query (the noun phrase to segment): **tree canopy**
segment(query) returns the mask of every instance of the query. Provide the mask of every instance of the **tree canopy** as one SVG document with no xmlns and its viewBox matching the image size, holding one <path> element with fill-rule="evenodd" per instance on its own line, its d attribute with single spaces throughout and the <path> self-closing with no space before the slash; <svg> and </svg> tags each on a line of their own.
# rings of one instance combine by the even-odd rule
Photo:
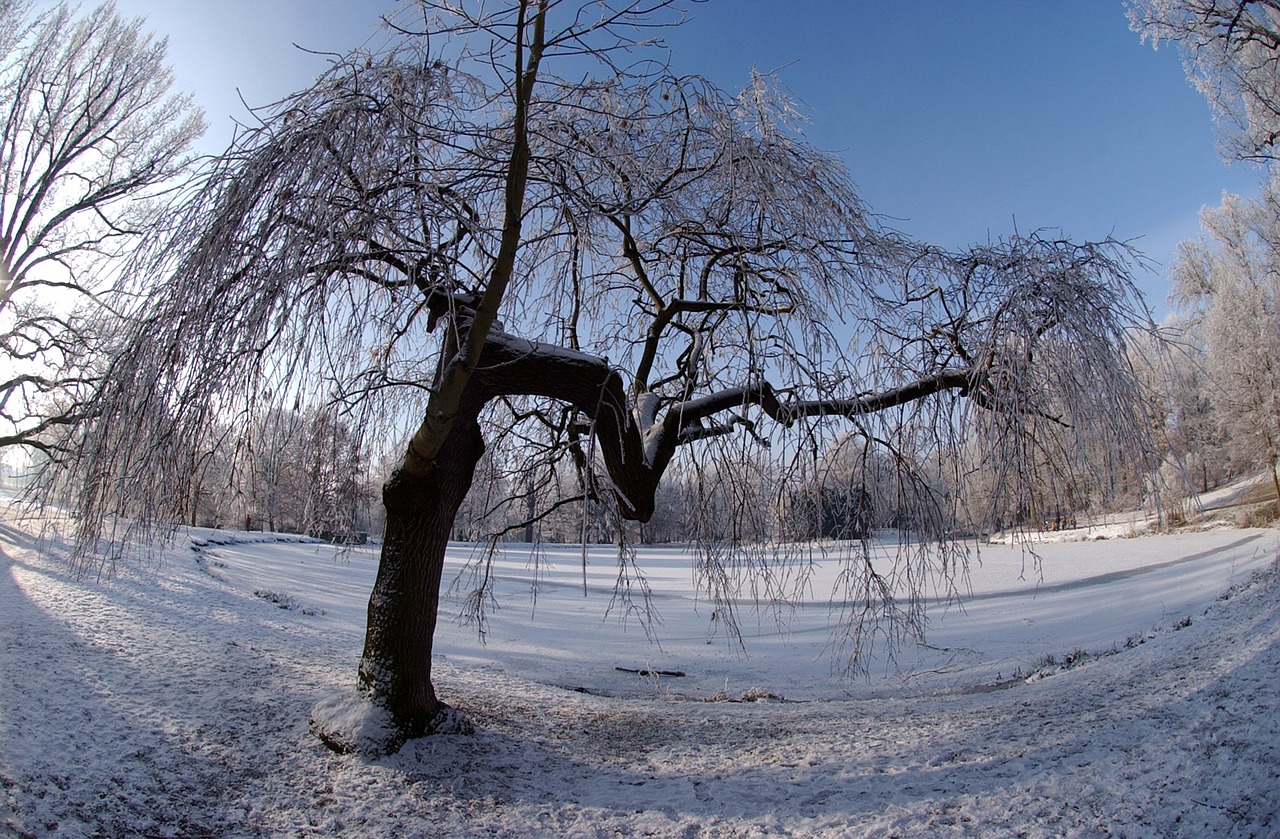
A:
<svg viewBox="0 0 1280 839">
<path fill-rule="evenodd" d="M 1158 47 L 1161 43 L 1176 43 L 1183 57 L 1188 78 L 1206 97 L 1221 127 L 1222 151 L 1227 158 L 1274 161 L 1280 133 L 1280 5 L 1273 0 L 1127 0 L 1132 27 Z"/>
</svg>

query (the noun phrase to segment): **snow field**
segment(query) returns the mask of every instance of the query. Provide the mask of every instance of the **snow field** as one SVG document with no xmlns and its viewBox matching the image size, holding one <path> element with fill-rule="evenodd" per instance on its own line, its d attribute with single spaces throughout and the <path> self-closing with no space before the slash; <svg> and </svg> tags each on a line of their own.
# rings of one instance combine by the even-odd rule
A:
<svg viewBox="0 0 1280 839">
<path fill-rule="evenodd" d="M 318 698 L 353 682 L 375 555 L 306 544 L 234 544 L 172 550 L 159 565 L 132 566 L 108 583 L 68 580 L 57 560 L 58 548 L 8 521 L 0 534 L 0 832 L 20 836 L 1271 836 L 1280 830 L 1280 581 L 1274 568 L 1276 531 L 1231 531 L 1042 547 L 1042 580 L 1009 548 L 984 548 L 965 609 L 935 610 L 928 649 L 874 665 L 869 680 L 840 680 L 820 654 L 828 642 L 828 611 L 819 594 L 788 616 L 788 634 L 778 634 L 771 619 L 745 626 L 746 658 L 714 631 L 707 606 L 693 599 L 687 557 L 677 550 L 644 551 L 662 620 L 655 647 L 636 624 L 602 618 L 614 572 L 607 549 L 591 557 L 584 599 L 580 552 L 549 553 L 534 605 L 527 549 L 508 552 L 497 563 L 501 608 L 490 615 L 487 646 L 469 629 L 442 621 L 436 677 L 441 694 L 471 717 L 477 733 L 425 738 L 377 762 L 332 754 L 307 732 L 307 711 Z M 1078 650 L 1090 652 L 1081 664 L 1015 683 L 1011 672 Z M 705 702 L 720 692 L 735 698 L 754 688 L 788 701 Z M 684 678 L 641 677 L 618 667 L 686 671 Z"/>
</svg>

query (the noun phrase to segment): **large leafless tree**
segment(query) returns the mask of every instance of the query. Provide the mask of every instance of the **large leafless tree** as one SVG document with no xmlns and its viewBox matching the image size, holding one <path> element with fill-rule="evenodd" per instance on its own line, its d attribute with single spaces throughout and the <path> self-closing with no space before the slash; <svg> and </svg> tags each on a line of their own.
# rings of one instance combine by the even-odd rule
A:
<svg viewBox="0 0 1280 839">
<path fill-rule="evenodd" d="M 651 61 L 639 42 L 676 15 L 663 0 L 616 3 L 544 0 L 483 7 L 427 3 L 429 15 L 384 52 L 347 55 L 308 89 L 259 114 L 263 123 L 239 138 L 148 263 L 148 277 L 164 277 L 137 309 L 137 324 L 94 407 L 100 416 L 81 443 L 83 543 L 94 544 L 105 517 L 182 520 L 182 465 L 213 428 L 269 399 L 341 405 L 371 434 L 405 441 L 382 493 L 388 520 L 358 679 L 360 701 L 391 722 L 375 748 L 386 749 L 439 725 L 445 710 L 430 675 L 446 539 L 490 436 L 524 455 L 525 488 L 569 469 L 582 499 L 635 522 L 651 518 L 660 477 L 678 457 L 694 463 L 713 446 L 724 465 L 739 446 L 785 481 L 801 458 L 796 444 L 850 433 L 897 471 L 896 502 L 941 551 L 905 548 L 893 568 L 877 567 L 857 548 L 843 558 L 848 650 L 855 658 L 878 633 L 917 632 L 928 582 L 960 573 L 941 528 L 952 500 L 934 479 L 962 444 L 985 447 L 1007 494 L 1031 485 L 1031 470 L 1071 459 L 1072 448 L 1043 452 L 1036 431 L 1051 426 L 1064 440 L 1101 435 L 1118 451 L 1140 453 L 1124 336 L 1145 315 L 1129 279 L 1130 253 L 1115 242 L 1080 244 L 1035 234 L 952 253 L 914 243 L 877 224 L 836 157 L 812 148 L 794 128 L 799 114 L 773 79 L 760 75 L 736 97 Z M 699 568 L 710 595 L 727 603 L 737 594 L 734 572 L 750 572 L 766 600 L 781 596 L 781 582 L 803 583 L 803 571 L 777 567 L 727 528 L 705 544 Z M 357 748 L 358 739 L 328 706 L 313 721 L 335 748 Z M 624 561 L 619 586 L 637 579 Z"/>
<path fill-rule="evenodd" d="M 0 446 L 23 445 L 50 451 L 54 431 L 84 416 L 80 400 L 102 371 L 97 362 L 111 333 L 94 318 L 104 312 L 114 261 L 157 221 L 156 200 L 188 163 L 187 151 L 204 126 L 186 98 L 170 94 L 172 74 L 165 61 L 166 42 L 142 31 L 142 20 L 123 20 L 109 2 L 81 16 L 67 2 L 42 10 L 23 0 L 0 0 Z"/>
</svg>

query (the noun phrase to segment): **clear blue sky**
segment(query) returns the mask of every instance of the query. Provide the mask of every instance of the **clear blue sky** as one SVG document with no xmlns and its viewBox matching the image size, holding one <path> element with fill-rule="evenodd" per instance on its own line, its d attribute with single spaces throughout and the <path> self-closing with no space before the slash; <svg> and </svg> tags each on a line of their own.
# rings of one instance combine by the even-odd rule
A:
<svg viewBox="0 0 1280 839">
<path fill-rule="evenodd" d="M 1227 168 L 1217 156 L 1210 112 L 1202 97 L 1187 84 L 1175 49 L 1153 50 L 1129 30 L 1121 0 L 712 0 L 691 6 L 691 21 L 666 36 L 676 71 L 703 74 L 727 90 L 743 86 L 752 67 L 777 72 L 787 89 L 806 106 L 810 121 L 805 132 L 817 146 L 841 153 L 869 205 L 914 237 L 950 247 L 1040 228 L 1055 228 L 1075 239 L 1130 238 L 1161 266 L 1141 279 L 1151 304 L 1160 311 L 1168 288 L 1163 273 L 1178 241 L 1197 234 L 1199 208 L 1218 203 L 1222 189 L 1254 195 L 1260 174 L 1241 164 Z M 266 104 L 309 82 L 325 61 L 291 46 L 337 52 L 386 35 L 377 33 L 378 14 L 393 7 L 387 0 L 116 0 L 124 14 L 147 16 L 150 26 L 167 37 L 179 82 L 206 111 L 211 126 L 205 148 L 217 151 L 230 137 L 231 115 L 244 116 L 237 89 L 250 104 Z"/>
</svg>

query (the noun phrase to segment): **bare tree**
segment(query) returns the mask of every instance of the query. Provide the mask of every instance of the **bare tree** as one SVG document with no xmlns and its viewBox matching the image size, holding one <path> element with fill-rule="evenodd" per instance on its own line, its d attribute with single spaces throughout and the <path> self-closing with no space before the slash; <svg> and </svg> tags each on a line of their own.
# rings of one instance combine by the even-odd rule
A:
<svg viewBox="0 0 1280 839">
<path fill-rule="evenodd" d="M 358 680 L 361 706 L 390 722 L 374 746 L 336 725 L 333 705 L 317 708 L 312 723 L 334 748 L 392 749 L 448 719 L 431 678 L 431 655 L 446 542 L 489 438 L 523 457 L 530 480 L 511 472 L 513 492 L 573 474 L 576 496 L 559 493 L 553 504 L 584 503 L 621 521 L 649 521 L 661 478 L 671 468 L 723 482 L 724 473 L 698 464 L 769 463 L 741 474 L 739 499 L 759 497 L 759 481 L 794 477 L 810 449 L 850 428 L 897 471 L 896 499 L 937 550 L 912 542 L 888 572 L 851 548 L 837 597 L 846 604 L 845 651 L 856 662 L 874 640 L 919 636 L 927 580 L 950 582 L 960 566 L 934 512 L 951 504 L 925 465 L 976 439 L 1001 465 L 999 485 L 1015 493 L 1044 462 L 1035 447 L 1039 428 L 1091 428 L 1121 451 L 1142 455 L 1133 378 L 1123 350 L 1126 331 L 1146 315 L 1129 279 L 1130 253 L 1116 242 L 1079 244 L 1035 234 L 952 254 L 911 242 L 876 223 L 837 159 L 808 145 L 795 129 L 797 110 L 773 79 L 759 76 L 737 97 L 637 56 L 649 28 L 672 18 L 668 2 L 581 3 L 540 1 L 481 11 L 427 3 L 437 14 L 385 52 L 342 58 L 310 88 L 259 114 L 261 126 L 241 135 L 155 252 L 147 275 L 165 278 L 140 304 L 136 324 L 94 406 L 99 416 L 80 446 L 82 543 L 92 546 L 103 518 L 117 512 L 144 522 L 172 517 L 173 489 L 188 479 L 165 454 L 202 439 L 214 418 L 246 411 L 265 391 L 340 406 L 372 436 L 409 441 L 382 492 L 388 521 Z M 745 589 L 772 599 L 804 585 L 805 569 L 757 541 L 769 533 L 743 517 L 759 512 L 742 503 L 725 505 L 724 515 L 739 522 L 701 540 L 700 578 L 711 597 L 728 605 Z M 624 547 L 619 567 L 619 596 L 645 591 Z M 161 407 L 174 420 L 141 429 L 135 419 Z M 604 67 L 599 77 L 584 73 L 584 57 Z M 554 61 L 574 76 L 552 75 Z"/>
<path fill-rule="evenodd" d="M 235 478 L 228 488 L 237 496 L 238 521 L 256 529 L 283 530 L 342 540 L 366 530 L 367 465 L 362 436 L 331 409 L 288 410 L 275 405 L 257 411 L 237 437 Z M 228 517 L 226 523 L 235 524 L 237 519 Z"/>
<path fill-rule="evenodd" d="M 192 111 L 187 98 L 169 94 L 173 76 L 165 63 L 165 42 L 141 31 L 142 20 L 124 21 L 109 2 L 80 17 L 67 2 L 37 13 L 30 2 L 8 0 L 0 4 L 0 336 L 6 363 L 0 377 L 0 444 L 49 448 L 50 430 L 79 418 L 78 398 L 101 371 L 95 362 L 108 342 L 110 330 L 92 326 L 92 315 L 104 305 L 112 261 L 157 220 L 155 201 L 187 164 L 187 149 L 203 129 L 201 117 Z"/>
<path fill-rule="evenodd" d="M 324 539 L 344 543 L 363 540 L 367 517 L 364 512 L 367 482 L 363 441 L 357 431 L 332 411 L 312 411 L 306 418 L 306 436 L 302 441 L 305 467 L 303 471 L 306 482 L 305 502 L 300 519 L 306 532 Z"/>
<path fill-rule="evenodd" d="M 1229 423 L 1223 421 L 1223 402 L 1210 367 L 1203 327 L 1199 313 L 1202 301 L 1198 300 L 1162 327 L 1168 363 L 1148 365 L 1153 388 L 1164 395 L 1170 452 L 1173 457 L 1172 470 L 1181 473 L 1181 480 L 1167 482 L 1172 486 L 1182 486 L 1186 491 L 1204 493 L 1241 473 L 1241 463 L 1237 462 L 1230 441 Z M 1252 458 L 1244 469 L 1250 471 L 1257 468 L 1257 458 Z"/>
<path fill-rule="evenodd" d="M 299 530 L 302 526 L 307 486 L 304 476 L 308 464 L 316 459 L 304 442 L 303 420 L 298 412 L 273 405 L 253 416 L 248 434 L 240 435 L 241 443 L 238 448 L 239 474 L 237 481 L 248 501 L 248 508 L 244 511 L 251 527 L 256 519 L 259 526 L 271 531 L 283 529 Z"/>
</svg>

